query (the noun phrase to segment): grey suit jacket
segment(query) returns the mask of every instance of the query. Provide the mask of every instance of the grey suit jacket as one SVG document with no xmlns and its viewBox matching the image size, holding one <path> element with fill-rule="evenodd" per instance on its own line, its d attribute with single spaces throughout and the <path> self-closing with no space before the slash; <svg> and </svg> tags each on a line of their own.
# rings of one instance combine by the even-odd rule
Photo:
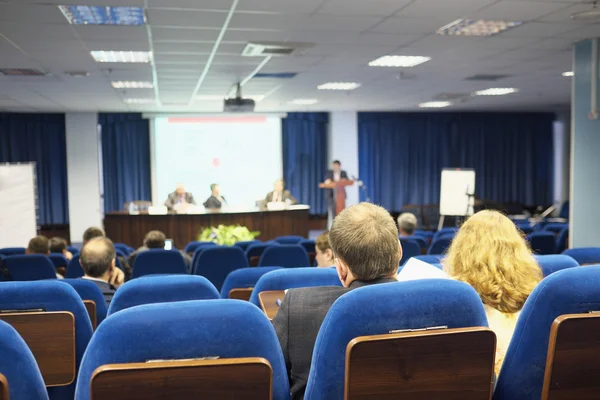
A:
<svg viewBox="0 0 600 400">
<path fill-rule="evenodd" d="M 283 199 L 279 199 L 279 201 L 284 201 L 288 200 L 293 204 L 297 204 L 297 200 L 291 194 L 289 190 L 284 190 L 282 194 Z M 274 191 L 273 191 L 271 192 L 270 192 L 266 195 L 265 202 L 268 203 L 273 201 Z"/>
<path fill-rule="evenodd" d="M 169 210 L 173 210 L 174 207 L 177 203 L 179 198 L 176 192 L 171 192 L 173 193 L 170 193 L 167 199 L 164 204 Z M 185 195 L 185 199 L 186 203 L 197 205 L 194 199 L 192 194 L 186 191 Z"/>
<path fill-rule="evenodd" d="M 309 374 L 313 350 L 318 332 L 325 317 L 331 306 L 340 296 L 356 288 L 373 284 L 397 282 L 397 279 L 380 278 L 373 281 L 366 282 L 362 281 L 354 281 L 349 288 L 339 287 L 317 287 L 297 289 L 292 289 L 287 292 L 277 314 L 273 320 L 273 324 L 280 342 L 286 365 L 290 382 L 290 388 L 293 400 L 303 399 Z"/>
</svg>

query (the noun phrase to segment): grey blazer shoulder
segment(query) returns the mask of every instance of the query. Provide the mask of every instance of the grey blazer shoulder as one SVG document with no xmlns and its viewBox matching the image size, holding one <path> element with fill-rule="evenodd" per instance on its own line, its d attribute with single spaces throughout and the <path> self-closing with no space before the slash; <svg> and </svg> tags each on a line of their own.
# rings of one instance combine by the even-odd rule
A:
<svg viewBox="0 0 600 400">
<path fill-rule="evenodd" d="M 164 204 L 168 209 L 172 210 L 177 203 L 178 199 L 177 193 L 175 192 L 171 192 L 173 193 L 170 193 L 167 199 Z M 191 192 L 186 192 L 185 195 L 185 202 L 191 204 L 196 205 L 196 203 L 193 196 Z"/>
</svg>

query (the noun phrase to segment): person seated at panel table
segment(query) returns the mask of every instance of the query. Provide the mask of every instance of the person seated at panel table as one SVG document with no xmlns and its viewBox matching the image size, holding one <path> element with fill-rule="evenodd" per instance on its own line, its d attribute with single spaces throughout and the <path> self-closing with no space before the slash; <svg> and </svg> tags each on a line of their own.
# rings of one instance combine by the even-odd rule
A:
<svg viewBox="0 0 600 400">
<path fill-rule="evenodd" d="M 54 237 L 49 240 L 49 248 L 51 253 L 62 254 L 69 262 L 73 257 L 72 253 L 67 250 L 67 242 L 65 238 L 59 237 Z"/>
<path fill-rule="evenodd" d="M 192 194 L 192 193 L 185 191 L 185 186 L 180 183 L 176 185 L 176 189 L 174 192 L 170 193 L 167 199 L 164 204 L 169 210 L 174 210 L 178 205 L 183 206 L 191 204 L 192 205 L 196 205 L 196 203 Z"/>
<path fill-rule="evenodd" d="M 406 237 L 413 236 L 415 231 L 417 227 L 418 222 L 416 216 L 411 213 L 401 213 L 397 219 L 399 231 L 400 236 Z"/>
<path fill-rule="evenodd" d="M 214 183 L 210 185 L 211 195 L 203 204 L 204 207 L 208 209 L 221 209 L 222 205 L 227 203 L 224 197 L 220 193 L 220 188 L 218 184 Z"/>
<path fill-rule="evenodd" d="M 315 243 L 315 250 L 316 254 L 315 258 L 317 262 L 317 266 L 324 268 L 331 267 L 335 265 L 333 254 L 329 241 L 329 231 L 325 231 L 316 238 Z"/>
<path fill-rule="evenodd" d="M 360 203 L 344 210 L 335 219 L 328 235 L 335 259 L 336 270 L 343 287 L 317 287 L 297 289 L 289 289 L 273 321 L 284 357 L 290 381 L 292 400 L 303 399 L 309 373 L 313 350 L 318 332 L 325 317 L 332 304 L 341 296 L 351 290 L 368 285 L 397 282 L 397 270 L 402 254 L 402 250 L 398 237 L 398 232 L 395 221 L 385 209 L 369 203 Z"/>
<path fill-rule="evenodd" d="M 108 307 L 117 289 L 123 284 L 124 280 L 123 272 L 116 266 L 116 252 L 111 240 L 105 237 L 97 237 L 88 241 L 83 247 L 80 254 L 80 263 L 84 272 L 84 276 L 80 279 L 85 279 L 90 281 L 97 285 L 103 295 Z"/>
<path fill-rule="evenodd" d="M 274 190 L 266 195 L 265 200 L 266 203 L 275 202 L 284 202 L 291 205 L 297 204 L 297 200 L 291 194 L 289 190 L 285 190 L 285 183 L 283 179 L 281 179 L 274 182 Z"/>
<path fill-rule="evenodd" d="M 147 251 L 151 249 L 164 249 L 165 246 L 166 236 L 162 231 L 157 230 L 153 230 L 148 232 L 145 236 L 144 240 L 143 245 L 134 252 L 129 256 L 129 265 L 133 267 L 136 256 L 142 252 Z M 179 251 L 183 257 L 189 272 L 190 269 L 191 258 L 188 254 L 180 250 Z"/>
</svg>

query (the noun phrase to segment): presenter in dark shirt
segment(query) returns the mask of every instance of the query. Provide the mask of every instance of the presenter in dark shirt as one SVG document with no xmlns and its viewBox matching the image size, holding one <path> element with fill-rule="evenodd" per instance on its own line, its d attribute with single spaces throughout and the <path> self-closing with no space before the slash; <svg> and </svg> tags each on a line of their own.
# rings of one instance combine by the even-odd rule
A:
<svg viewBox="0 0 600 400">
<path fill-rule="evenodd" d="M 325 183 L 339 182 L 341 180 L 347 180 L 348 178 L 347 172 L 341 169 L 341 163 L 338 159 L 332 162 L 332 170 L 328 170 L 325 179 Z M 330 227 L 334 217 L 336 216 L 336 206 L 334 198 L 334 189 L 329 189 L 325 191 L 325 195 L 327 200 L 328 206 L 328 227 Z M 345 187 L 341 190 L 344 190 L 344 194 L 346 197 L 346 191 Z"/>
<path fill-rule="evenodd" d="M 203 204 L 205 208 L 210 209 L 221 209 L 222 205 L 227 203 L 224 197 L 220 195 L 220 189 L 218 184 L 213 183 L 210 187 L 211 189 L 211 195 Z"/>
</svg>

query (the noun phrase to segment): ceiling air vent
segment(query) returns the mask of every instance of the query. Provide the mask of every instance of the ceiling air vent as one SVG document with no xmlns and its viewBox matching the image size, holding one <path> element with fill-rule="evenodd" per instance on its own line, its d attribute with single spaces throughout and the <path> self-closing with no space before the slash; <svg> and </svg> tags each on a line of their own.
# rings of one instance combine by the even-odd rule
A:
<svg viewBox="0 0 600 400">
<path fill-rule="evenodd" d="M 477 75 L 470 76 L 465 78 L 465 80 L 470 81 L 484 81 L 491 82 L 510 77 L 511 75 L 488 74 L 487 74 L 475 74 Z"/>
<path fill-rule="evenodd" d="M 263 42 L 261 43 L 248 43 L 242 52 L 242 56 L 249 57 L 285 56 L 293 55 L 296 51 L 305 49 L 314 46 L 309 43 L 293 43 Z"/>
<path fill-rule="evenodd" d="M 9 76 L 46 76 L 46 73 L 42 71 L 34 69 L 7 68 L 3 68 L 5 69 L 0 69 L 0 75 Z"/>
</svg>

